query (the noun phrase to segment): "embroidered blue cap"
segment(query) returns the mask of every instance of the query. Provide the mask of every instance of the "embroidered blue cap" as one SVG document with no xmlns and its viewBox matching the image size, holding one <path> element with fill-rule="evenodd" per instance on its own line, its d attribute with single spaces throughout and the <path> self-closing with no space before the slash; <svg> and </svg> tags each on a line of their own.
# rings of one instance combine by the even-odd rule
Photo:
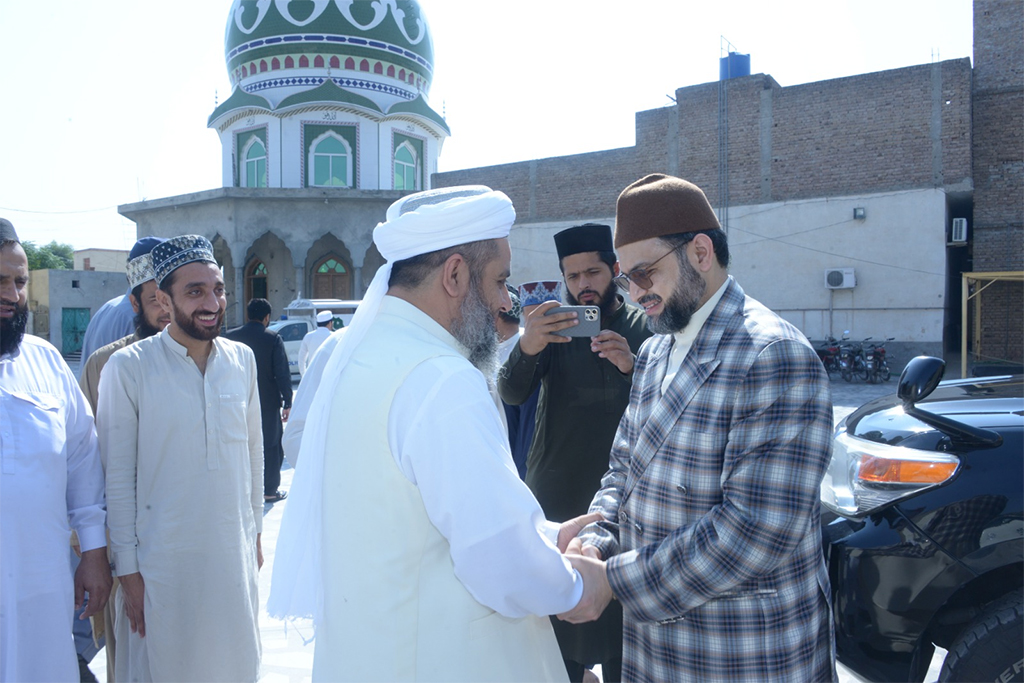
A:
<svg viewBox="0 0 1024 683">
<path fill-rule="evenodd" d="M 179 267 L 194 262 L 202 262 L 217 263 L 214 257 L 212 244 L 205 237 L 198 235 L 183 235 L 169 239 L 155 246 L 151 253 L 156 282 L 158 287 L 168 275 Z"/>
</svg>

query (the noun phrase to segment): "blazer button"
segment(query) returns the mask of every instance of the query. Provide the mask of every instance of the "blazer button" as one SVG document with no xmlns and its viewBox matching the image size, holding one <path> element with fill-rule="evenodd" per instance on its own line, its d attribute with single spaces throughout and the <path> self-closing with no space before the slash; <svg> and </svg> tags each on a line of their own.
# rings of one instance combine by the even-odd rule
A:
<svg viewBox="0 0 1024 683">
<path fill-rule="evenodd" d="M 638 535 L 643 535 L 643 528 L 639 523 L 635 522 L 633 523 L 634 527 L 636 530 Z"/>
<path fill-rule="evenodd" d="M 685 494 L 687 493 L 687 488 L 681 484 L 676 486 L 677 489 L 680 493 Z"/>
</svg>

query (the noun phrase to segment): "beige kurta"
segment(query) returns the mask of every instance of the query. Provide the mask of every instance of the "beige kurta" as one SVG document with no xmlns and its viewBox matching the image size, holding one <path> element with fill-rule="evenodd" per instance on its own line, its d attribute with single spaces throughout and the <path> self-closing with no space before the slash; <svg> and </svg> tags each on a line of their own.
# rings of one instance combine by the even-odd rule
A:
<svg viewBox="0 0 1024 683">
<path fill-rule="evenodd" d="M 255 681 L 259 674 L 259 649 L 256 541 L 262 526 L 263 449 L 255 360 L 247 346 L 216 338 L 203 375 L 183 347 L 165 331 L 115 352 L 102 372 L 97 425 L 106 469 L 108 516 L 116 575 L 140 572 L 145 582 L 145 639 L 129 632 L 122 606 L 117 621 L 118 656 L 116 677 L 121 681 Z"/>
</svg>

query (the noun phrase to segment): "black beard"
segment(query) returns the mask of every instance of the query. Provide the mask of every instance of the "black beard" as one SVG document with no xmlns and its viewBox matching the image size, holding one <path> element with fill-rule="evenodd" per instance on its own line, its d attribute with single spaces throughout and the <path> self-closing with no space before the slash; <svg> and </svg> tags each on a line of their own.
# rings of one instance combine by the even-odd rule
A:
<svg viewBox="0 0 1024 683">
<path fill-rule="evenodd" d="M 680 279 L 672 293 L 664 303 L 662 313 L 656 317 L 649 317 L 647 321 L 648 328 L 655 334 L 673 334 L 684 330 L 690 322 L 693 315 L 700 307 L 700 300 L 706 289 L 706 284 L 694 268 L 688 263 L 680 262 Z M 641 305 L 648 301 L 657 301 L 661 299 L 655 295 L 647 295 L 639 299 L 637 303 Z"/>
<path fill-rule="evenodd" d="M 210 341 L 216 338 L 220 333 L 220 328 L 223 321 L 224 310 L 217 311 L 218 320 L 218 324 L 210 329 L 195 322 L 195 318 L 199 315 L 212 313 L 208 311 L 198 311 L 191 316 L 193 317 L 186 317 L 175 305 L 174 310 L 174 320 L 178 327 L 187 335 L 199 341 Z"/>
<path fill-rule="evenodd" d="M 614 311 L 618 303 L 617 287 L 613 280 L 604 291 L 599 294 L 599 299 L 597 305 L 600 310 L 602 318 L 606 317 Z M 579 302 L 578 298 L 572 295 L 566 287 L 565 293 L 568 304 L 575 306 L 584 305 Z M 585 292 L 594 292 L 594 290 L 581 290 L 581 295 Z"/>
<path fill-rule="evenodd" d="M 12 353 L 18 349 L 26 331 L 28 319 L 28 310 L 27 305 L 21 306 L 17 306 L 16 311 L 13 317 L 9 318 L 0 319 L 0 355 L 4 355 Z"/>
<path fill-rule="evenodd" d="M 451 333 L 470 353 L 468 360 L 481 371 L 490 386 L 494 384 L 499 367 L 498 358 L 498 339 L 495 315 L 489 308 L 480 293 L 480 286 L 475 281 L 472 290 L 460 307 L 460 319 L 453 322 Z"/>
<path fill-rule="evenodd" d="M 136 336 L 139 340 L 147 338 L 158 334 L 161 330 L 149 324 L 143 313 L 138 313 L 134 319 L 134 324 Z"/>
</svg>

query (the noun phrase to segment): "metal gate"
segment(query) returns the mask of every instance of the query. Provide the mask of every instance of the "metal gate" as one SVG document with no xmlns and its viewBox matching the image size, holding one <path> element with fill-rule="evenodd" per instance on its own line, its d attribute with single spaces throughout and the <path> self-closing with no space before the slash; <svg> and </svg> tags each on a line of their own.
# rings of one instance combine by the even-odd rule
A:
<svg viewBox="0 0 1024 683">
<path fill-rule="evenodd" d="M 64 356 L 81 352 L 84 335 L 90 319 L 90 308 L 62 308 L 62 342 L 61 351 Z"/>
</svg>

